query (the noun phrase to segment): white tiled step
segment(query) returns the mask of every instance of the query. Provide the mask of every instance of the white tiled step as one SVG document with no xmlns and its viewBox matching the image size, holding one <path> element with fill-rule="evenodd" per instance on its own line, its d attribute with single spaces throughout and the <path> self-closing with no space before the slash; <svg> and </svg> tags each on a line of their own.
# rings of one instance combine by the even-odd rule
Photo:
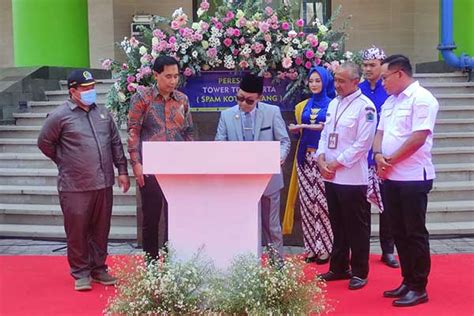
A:
<svg viewBox="0 0 474 316">
<path fill-rule="evenodd" d="M 49 238 L 56 238 L 65 239 L 65 235 L 63 226 L 57 225 L 28 225 L 6 224 L 0 224 L 0 236 L 7 237 L 17 237 L 40 238 L 48 239 Z M 110 240 L 136 240 L 137 236 L 137 228 L 135 227 L 111 226 L 111 231 L 109 237 Z"/>
<path fill-rule="evenodd" d="M 450 235 L 470 235 L 474 233 L 474 222 L 450 222 L 446 223 L 427 223 L 426 226 L 431 236 Z M 371 236 L 379 236 L 379 224 L 371 224 Z"/>
<path fill-rule="evenodd" d="M 429 195 L 429 201 L 456 201 L 472 199 L 474 195 L 474 181 L 438 181 L 435 179 L 433 184 L 433 188 Z"/>
<path fill-rule="evenodd" d="M 61 225 L 63 224 L 63 215 L 59 205 L 24 204 L 0 204 L 0 222 L 4 224 L 10 224 Z M 123 226 L 136 226 L 136 209 L 135 205 L 114 205 L 112 211 L 112 225 Z"/>
<path fill-rule="evenodd" d="M 32 185 L 34 186 L 20 185 L 0 185 L 0 203 L 5 204 L 30 204 L 59 205 L 58 191 L 56 186 L 40 186 Z M 122 193 L 116 184 L 113 188 L 114 201 L 114 205 L 136 205 L 136 187 L 132 185 L 127 193 Z"/>
<path fill-rule="evenodd" d="M 464 81 L 466 82 L 426 82 L 422 86 L 430 91 L 434 94 L 459 93 L 467 93 L 474 92 L 474 82 L 470 82 Z"/>
<path fill-rule="evenodd" d="M 433 161 L 436 167 L 437 164 L 452 163 L 474 163 L 474 146 L 448 146 L 444 147 L 434 147 L 432 150 Z"/>
<path fill-rule="evenodd" d="M 441 118 L 436 120 L 435 130 L 435 134 L 441 132 L 447 132 L 466 131 L 473 132 L 474 130 L 474 118 Z"/>
<path fill-rule="evenodd" d="M 439 133 L 435 131 L 433 136 L 434 140 L 434 144 L 433 147 L 454 146 L 474 146 L 474 131 L 458 132 L 439 132 Z"/>
<path fill-rule="evenodd" d="M 473 174 L 474 168 L 474 163 L 447 163 L 443 164 L 435 164 L 436 176 L 436 182 L 445 181 L 469 181 L 474 180 Z"/>
</svg>

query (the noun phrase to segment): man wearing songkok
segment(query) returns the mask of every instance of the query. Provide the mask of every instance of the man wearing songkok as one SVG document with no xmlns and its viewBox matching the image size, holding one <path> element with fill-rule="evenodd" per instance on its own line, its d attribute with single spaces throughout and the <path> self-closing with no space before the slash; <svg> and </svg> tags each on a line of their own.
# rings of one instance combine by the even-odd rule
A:
<svg viewBox="0 0 474 316">
<path fill-rule="evenodd" d="M 264 84 L 262 77 L 247 74 L 240 80 L 240 87 L 237 93 L 237 105 L 221 112 L 220 118 L 215 139 L 217 141 L 280 141 L 280 163 L 283 164 L 290 150 L 290 140 L 286 129 L 286 125 L 281 115 L 279 107 L 261 102 Z M 282 173 L 273 175 L 263 194 L 260 201 L 263 238 L 266 245 L 270 245 L 277 251 L 281 260 L 283 252 L 283 239 L 281 230 L 280 213 L 280 191 L 284 186 Z"/>
</svg>

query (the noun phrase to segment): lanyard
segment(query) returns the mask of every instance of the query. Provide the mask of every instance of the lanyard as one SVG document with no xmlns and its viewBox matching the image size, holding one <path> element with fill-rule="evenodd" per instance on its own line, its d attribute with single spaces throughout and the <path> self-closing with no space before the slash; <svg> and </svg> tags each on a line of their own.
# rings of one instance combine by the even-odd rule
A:
<svg viewBox="0 0 474 316">
<path fill-rule="evenodd" d="M 342 101 L 342 99 L 339 101 L 336 107 L 335 117 L 335 121 L 333 129 L 333 132 L 335 132 L 337 125 L 337 124 L 339 120 L 342 116 L 344 112 L 348 109 L 353 102 L 360 97 L 362 93 L 360 92 L 356 97 L 349 102 L 349 103 L 343 110 L 340 114 L 339 117 L 337 115 L 339 106 Z"/>
</svg>

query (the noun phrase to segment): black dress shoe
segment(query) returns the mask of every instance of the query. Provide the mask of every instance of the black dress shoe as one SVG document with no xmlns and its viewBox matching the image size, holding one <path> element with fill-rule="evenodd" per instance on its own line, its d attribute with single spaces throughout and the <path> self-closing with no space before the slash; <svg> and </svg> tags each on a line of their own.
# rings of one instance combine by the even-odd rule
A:
<svg viewBox="0 0 474 316">
<path fill-rule="evenodd" d="M 366 285 L 368 281 L 367 278 L 363 279 L 356 276 L 354 276 L 350 279 L 349 284 L 349 289 L 354 290 L 360 289 Z"/>
<path fill-rule="evenodd" d="M 330 281 L 341 280 L 350 279 L 352 276 L 352 274 L 350 270 L 347 271 L 342 273 L 337 273 L 330 271 L 319 275 L 317 276 L 326 281 Z"/>
<path fill-rule="evenodd" d="M 383 254 L 381 258 L 381 261 L 385 263 L 388 266 L 392 268 L 397 268 L 399 267 L 399 263 L 398 262 L 393 254 Z"/>
<path fill-rule="evenodd" d="M 324 256 L 320 256 L 315 260 L 316 264 L 320 265 L 328 263 L 330 259 L 330 256 L 328 255 L 322 255 Z"/>
<path fill-rule="evenodd" d="M 409 291 L 408 287 L 404 284 L 402 283 L 399 287 L 393 290 L 384 291 L 383 294 L 384 297 L 391 298 L 398 298 L 403 296 Z"/>
<path fill-rule="evenodd" d="M 318 260 L 317 256 L 309 256 L 305 258 L 305 262 L 308 263 L 318 262 L 316 261 Z"/>
<path fill-rule="evenodd" d="M 425 290 L 421 291 L 416 291 L 410 290 L 402 297 L 397 300 L 394 300 L 392 304 L 397 307 L 401 307 L 414 306 L 428 301 L 428 296 L 426 291 Z"/>
</svg>

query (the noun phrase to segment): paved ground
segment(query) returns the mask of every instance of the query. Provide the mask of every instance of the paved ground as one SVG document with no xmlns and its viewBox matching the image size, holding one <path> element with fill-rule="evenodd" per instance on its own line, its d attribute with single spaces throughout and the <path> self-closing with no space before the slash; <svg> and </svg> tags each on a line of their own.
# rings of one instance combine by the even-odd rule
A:
<svg viewBox="0 0 474 316">
<path fill-rule="evenodd" d="M 0 255 L 66 255 L 65 242 L 57 241 L 47 241 L 23 239 L 0 239 Z M 461 253 L 474 253 L 474 237 L 458 237 L 454 238 L 433 239 L 430 241 L 432 254 Z M 136 248 L 136 244 L 129 242 L 111 242 L 109 245 L 109 254 L 131 254 L 139 252 L 141 250 Z M 378 238 L 371 238 L 371 253 L 380 254 L 381 252 Z M 285 252 L 289 254 L 297 254 L 303 252 L 303 248 L 299 247 L 285 247 Z"/>
</svg>

